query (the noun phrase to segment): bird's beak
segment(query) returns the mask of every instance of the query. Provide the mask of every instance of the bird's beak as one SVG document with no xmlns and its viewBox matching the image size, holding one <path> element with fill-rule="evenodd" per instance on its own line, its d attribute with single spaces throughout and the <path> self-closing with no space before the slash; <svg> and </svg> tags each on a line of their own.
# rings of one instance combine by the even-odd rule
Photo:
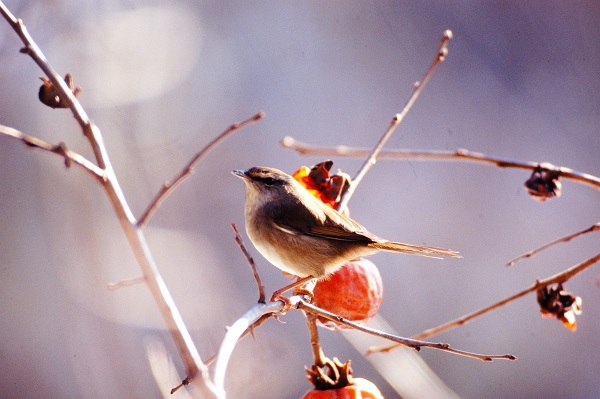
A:
<svg viewBox="0 0 600 399">
<path fill-rule="evenodd" d="M 246 170 L 233 170 L 232 173 L 238 177 L 245 179 L 249 179 L 249 178 L 248 174 Z"/>
</svg>

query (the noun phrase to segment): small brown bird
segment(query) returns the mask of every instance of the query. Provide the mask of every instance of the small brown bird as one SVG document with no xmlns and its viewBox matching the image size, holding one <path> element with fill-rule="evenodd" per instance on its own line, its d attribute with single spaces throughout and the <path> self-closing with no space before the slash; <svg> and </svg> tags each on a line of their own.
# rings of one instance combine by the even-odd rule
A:
<svg viewBox="0 0 600 399">
<path fill-rule="evenodd" d="M 280 269 L 296 276 L 321 278 L 334 272 L 348 261 L 383 250 L 433 257 L 461 257 L 456 251 L 445 249 L 387 241 L 370 233 L 361 224 L 325 205 L 314 197 L 291 176 L 277 169 L 264 167 L 254 167 L 247 170 L 236 170 L 231 173 L 242 178 L 246 185 L 245 223 L 247 233 L 256 248 L 267 260 Z"/>
</svg>

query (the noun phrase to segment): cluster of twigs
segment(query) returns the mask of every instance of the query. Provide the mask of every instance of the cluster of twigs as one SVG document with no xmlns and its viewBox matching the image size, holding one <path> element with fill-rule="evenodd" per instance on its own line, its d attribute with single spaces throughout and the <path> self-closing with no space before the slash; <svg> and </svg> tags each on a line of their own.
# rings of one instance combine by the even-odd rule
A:
<svg viewBox="0 0 600 399">
<path fill-rule="evenodd" d="M 90 119 L 76 98 L 80 88 L 74 88 L 69 74 L 64 80 L 53 69 L 31 37 L 22 21 L 14 17 L 0 0 L 0 12 L 24 43 L 21 52 L 30 56 L 45 74 L 40 94 L 41 101 L 54 108 L 69 108 L 93 150 L 94 162 L 73 151 L 63 143 L 53 144 L 6 126 L 0 125 L 0 133 L 19 140 L 28 146 L 59 155 L 67 167 L 74 165 L 79 167 L 101 184 L 107 194 L 144 276 L 111 284 L 114 289 L 141 282 L 146 283 L 174 340 L 186 370 L 186 376 L 181 385 L 194 384 L 205 398 L 223 398 L 225 373 L 230 356 L 238 341 L 270 317 L 276 317 L 286 309 L 281 301 L 267 302 L 260 278 L 235 226 L 236 239 L 254 273 L 259 293 L 259 302 L 229 328 L 217 356 L 203 363 L 175 304 L 159 272 L 145 238 L 143 229 L 163 202 L 190 174 L 200 159 L 209 151 L 233 133 L 263 118 L 265 113 L 260 112 L 241 122 L 232 125 L 194 156 L 182 170 L 169 182 L 165 182 L 138 219 L 134 216 L 127 203 L 114 172 L 99 129 Z M 416 84 L 413 92 L 401 113 L 394 116 L 388 128 L 371 151 L 338 147 L 330 149 L 306 145 L 288 137 L 283 140 L 283 145 L 304 154 L 312 154 L 360 157 L 366 159 L 339 205 L 338 210 L 344 210 L 357 186 L 378 157 L 392 157 L 435 160 L 453 160 L 490 163 L 500 167 L 514 167 L 555 173 L 558 177 L 575 180 L 600 190 L 600 179 L 587 174 L 552 165 L 502 159 L 463 150 L 452 152 L 430 151 L 383 151 L 384 145 L 409 111 L 437 66 L 445 59 L 451 34 L 449 30 L 444 32 L 436 57 L 421 81 Z M 497 359 L 516 359 L 511 355 L 484 355 L 456 349 L 444 343 L 427 342 L 422 339 L 462 324 L 525 295 L 553 284 L 563 283 L 600 260 L 600 254 L 584 262 L 547 279 L 536 281 L 534 285 L 489 307 L 429 330 L 412 339 L 396 336 L 359 325 L 312 305 L 301 295 L 293 295 L 289 298 L 292 308 L 302 310 L 307 314 L 315 364 L 326 364 L 319 343 L 315 317 L 320 316 L 351 327 L 396 342 L 394 346 L 406 346 L 417 350 L 427 347 L 486 361 Z M 600 229 L 600 223 L 563 238 L 516 258 L 512 263 L 536 253 L 556 243 L 567 241 L 579 235 Z M 206 365 L 216 359 L 215 376 L 212 382 L 208 375 Z M 391 346 L 380 350 L 391 350 Z"/>
</svg>

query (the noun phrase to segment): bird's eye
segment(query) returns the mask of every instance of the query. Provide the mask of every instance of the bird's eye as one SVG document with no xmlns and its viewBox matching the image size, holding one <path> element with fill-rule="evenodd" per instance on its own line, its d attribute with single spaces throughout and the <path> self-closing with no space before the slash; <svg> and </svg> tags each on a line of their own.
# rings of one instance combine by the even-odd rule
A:
<svg viewBox="0 0 600 399">
<path fill-rule="evenodd" d="M 276 182 L 274 178 L 270 177 L 265 177 L 263 180 L 264 183 L 269 186 L 273 186 L 275 183 Z"/>
</svg>

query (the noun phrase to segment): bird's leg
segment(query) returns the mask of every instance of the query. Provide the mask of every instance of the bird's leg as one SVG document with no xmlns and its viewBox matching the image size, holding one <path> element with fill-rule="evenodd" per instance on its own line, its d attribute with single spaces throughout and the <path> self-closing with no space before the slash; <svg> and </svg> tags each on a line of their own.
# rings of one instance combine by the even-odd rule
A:
<svg viewBox="0 0 600 399">
<path fill-rule="evenodd" d="M 312 276 L 307 276 L 309 277 L 300 278 L 292 283 L 281 288 L 273 292 L 273 293 L 270 299 L 272 301 L 280 301 L 284 303 L 284 307 L 280 313 L 285 313 L 291 308 L 291 304 L 290 300 L 286 297 L 282 295 L 284 293 L 288 291 L 304 285 L 311 281 L 317 279 Z"/>
</svg>

